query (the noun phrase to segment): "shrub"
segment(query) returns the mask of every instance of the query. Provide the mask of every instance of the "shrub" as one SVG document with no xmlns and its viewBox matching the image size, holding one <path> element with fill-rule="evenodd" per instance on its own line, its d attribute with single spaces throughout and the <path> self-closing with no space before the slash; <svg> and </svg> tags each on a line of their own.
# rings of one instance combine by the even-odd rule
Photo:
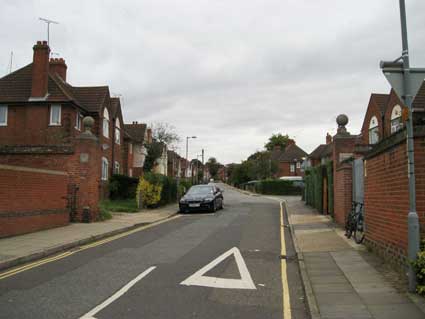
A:
<svg viewBox="0 0 425 319">
<path fill-rule="evenodd" d="M 103 221 L 108 220 L 112 218 L 112 215 L 109 210 L 108 210 L 100 205 L 99 210 L 98 220 L 101 221 Z"/>
<path fill-rule="evenodd" d="M 152 183 L 148 181 L 144 178 L 142 177 L 139 182 L 136 193 L 136 200 L 138 204 L 140 201 L 140 192 L 142 195 L 142 202 L 143 206 L 148 207 L 153 207 L 157 206 L 160 201 L 161 197 L 162 186 L 158 183 Z"/>
<path fill-rule="evenodd" d="M 421 249 L 419 253 L 418 251 L 417 259 L 414 263 L 413 261 L 413 266 L 415 270 L 417 279 L 417 285 L 416 289 L 418 294 L 423 295 L 425 295 L 425 240 L 422 240 L 421 245 Z"/>
<path fill-rule="evenodd" d="M 111 199 L 122 199 L 135 198 L 137 185 L 140 179 L 116 174 L 111 176 L 109 184 L 109 191 Z"/>
<path fill-rule="evenodd" d="M 302 191 L 302 188 L 294 185 L 292 181 L 282 180 L 264 180 L 260 181 L 252 182 L 245 184 L 244 189 L 247 189 L 251 191 L 254 191 L 261 194 L 272 195 L 301 195 Z"/>
</svg>

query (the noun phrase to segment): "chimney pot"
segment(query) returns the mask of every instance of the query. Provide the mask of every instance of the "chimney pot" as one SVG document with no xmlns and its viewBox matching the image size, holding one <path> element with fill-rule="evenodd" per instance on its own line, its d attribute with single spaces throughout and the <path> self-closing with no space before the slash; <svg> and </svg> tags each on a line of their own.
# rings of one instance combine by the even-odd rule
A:
<svg viewBox="0 0 425 319">
<path fill-rule="evenodd" d="M 64 59 L 62 58 L 52 58 L 50 59 L 49 72 L 52 74 L 58 74 L 62 79 L 62 80 L 66 82 L 67 68 L 67 66 Z"/>
</svg>

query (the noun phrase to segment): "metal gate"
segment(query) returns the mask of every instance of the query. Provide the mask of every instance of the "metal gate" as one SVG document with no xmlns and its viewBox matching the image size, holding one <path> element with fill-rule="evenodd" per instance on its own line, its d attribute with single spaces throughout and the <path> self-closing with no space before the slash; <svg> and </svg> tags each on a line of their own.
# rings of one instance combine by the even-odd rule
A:
<svg viewBox="0 0 425 319">
<path fill-rule="evenodd" d="M 76 221 L 77 209 L 77 192 L 79 188 L 76 184 L 68 184 L 67 204 L 67 207 L 69 211 L 70 217 L 70 222 L 74 222 Z"/>
<path fill-rule="evenodd" d="M 352 189 L 353 189 L 352 197 L 355 202 L 363 204 L 364 202 L 364 174 L 363 159 L 357 159 L 353 161 L 352 179 L 353 185 Z"/>
</svg>

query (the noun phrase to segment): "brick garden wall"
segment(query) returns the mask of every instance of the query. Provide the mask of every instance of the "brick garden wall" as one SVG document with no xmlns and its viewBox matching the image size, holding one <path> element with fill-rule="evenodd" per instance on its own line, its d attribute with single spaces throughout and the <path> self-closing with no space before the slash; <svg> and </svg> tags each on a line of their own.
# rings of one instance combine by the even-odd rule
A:
<svg viewBox="0 0 425 319">
<path fill-rule="evenodd" d="M 44 170 L 18 166 L 4 165 L 0 165 L 0 237 L 4 237 L 26 233 L 38 230 L 61 226 L 65 225 L 69 223 L 69 213 L 66 207 L 67 203 L 66 197 L 67 193 L 68 174 L 63 171 Z"/>
<path fill-rule="evenodd" d="M 394 256 L 399 264 L 404 264 L 407 253 L 407 215 L 409 211 L 406 145 L 402 134 L 400 134 L 402 142 L 388 148 L 367 158 L 365 164 L 365 211 L 366 233 L 366 244 L 371 247 L 383 257 L 394 260 Z M 421 225 L 422 238 L 424 238 L 425 220 L 425 137 L 417 137 L 415 141 L 415 154 L 417 209 Z"/>
<path fill-rule="evenodd" d="M 334 218 L 337 223 L 342 226 L 346 225 L 345 224 L 346 214 L 351 210 L 352 194 L 352 168 L 351 163 L 346 163 L 337 168 L 334 172 Z"/>
</svg>

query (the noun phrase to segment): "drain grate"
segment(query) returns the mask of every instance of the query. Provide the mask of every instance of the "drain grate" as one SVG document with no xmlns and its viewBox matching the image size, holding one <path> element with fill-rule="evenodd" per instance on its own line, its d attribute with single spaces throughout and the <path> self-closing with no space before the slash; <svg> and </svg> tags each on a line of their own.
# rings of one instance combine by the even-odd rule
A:
<svg viewBox="0 0 425 319">
<path fill-rule="evenodd" d="M 291 261 L 296 260 L 297 256 L 295 255 L 281 255 L 280 254 L 279 259 L 283 260 L 282 259 L 289 261 Z"/>
</svg>

